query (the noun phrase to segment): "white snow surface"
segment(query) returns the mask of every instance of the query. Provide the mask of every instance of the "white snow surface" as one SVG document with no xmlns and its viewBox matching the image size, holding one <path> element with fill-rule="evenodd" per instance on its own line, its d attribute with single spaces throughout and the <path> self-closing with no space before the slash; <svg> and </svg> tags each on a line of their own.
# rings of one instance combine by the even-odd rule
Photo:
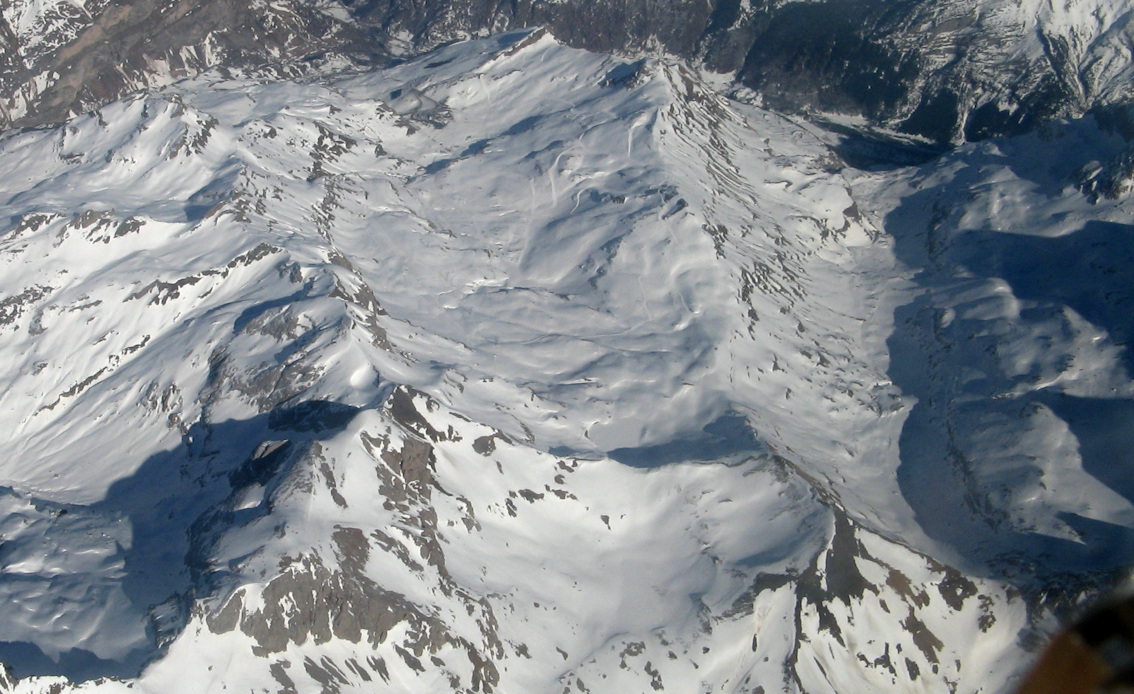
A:
<svg viewBox="0 0 1134 694">
<path fill-rule="evenodd" d="M 965 147 L 923 166 L 868 172 L 843 167 L 830 134 L 724 98 L 688 69 L 655 59 L 634 63 L 566 48 L 537 31 L 461 43 L 383 71 L 268 84 L 211 74 L 119 102 L 56 127 L 0 135 L 0 390 L 5 404 L 0 452 L 0 592 L 15 609 L 0 618 L 0 659 L 10 667 L 13 691 L 303 691 L 1007 691 L 1028 661 L 1026 630 L 1051 626 L 1018 592 L 1029 576 L 1129 565 L 1134 512 L 1120 431 L 1134 413 L 1125 342 L 1132 210 L 1129 199 L 1091 202 L 1070 182 L 1075 170 L 1121 145 L 1089 121 L 1058 124 L 1044 134 Z M 1068 259 L 1081 277 L 1051 283 Z"/>
</svg>

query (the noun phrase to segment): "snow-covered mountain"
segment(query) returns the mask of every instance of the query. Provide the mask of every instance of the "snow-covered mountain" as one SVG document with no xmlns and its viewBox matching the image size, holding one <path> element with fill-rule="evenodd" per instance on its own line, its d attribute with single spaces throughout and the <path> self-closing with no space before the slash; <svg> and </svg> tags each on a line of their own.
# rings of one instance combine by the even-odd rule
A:
<svg viewBox="0 0 1134 694">
<path fill-rule="evenodd" d="M 1125 580 L 1134 550 L 1129 422 L 1134 391 L 1130 377 L 1131 179 L 1119 117 L 1060 121 L 1032 135 L 965 146 L 915 167 L 892 163 L 922 155 L 916 144 L 870 141 L 793 121 L 723 96 L 717 79 L 670 60 L 625 60 L 568 48 L 543 31 L 459 43 L 382 70 L 330 71 L 300 82 L 220 70 L 113 103 L 60 125 L 0 134 L 0 388 L 4 403 L 0 464 L 0 589 L 9 608 L 0 619 L 0 685 L 5 691 L 282 692 L 1008 691 L 1060 614 Z"/>
<path fill-rule="evenodd" d="M 0 126 L 56 123 L 142 88 L 161 86 L 212 68 L 255 70 L 268 77 L 299 77 L 331 64 L 370 67 L 389 64 L 451 42 L 523 27 L 546 27 L 567 45 L 637 57 L 674 56 L 731 76 L 773 108 L 800 113 L 837 113 L 941 142 L 956 142 L 1029 132 L 1044 123 L 1133 99 L 1134 0 L 1022 0 L 1017 2 L 938 0 L 479 0 L 290 0 L 243 2 L 228 0 L 8 0 L 0 6 Z"/>
</svg>

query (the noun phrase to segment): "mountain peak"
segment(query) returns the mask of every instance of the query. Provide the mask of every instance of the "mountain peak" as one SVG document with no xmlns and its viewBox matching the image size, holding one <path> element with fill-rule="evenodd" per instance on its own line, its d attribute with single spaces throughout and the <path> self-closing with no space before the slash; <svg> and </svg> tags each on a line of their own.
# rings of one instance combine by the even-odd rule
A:
<svg viewBox="0 0 1134 694">
<path fill-rule="evenodd" d="M 0 460 L 0 592 L 19 610 L 0 622 L 0 677 L 12 691 L 209 691 L 237 687 L 289 691 L 696 691 L 1009 690 L 1030 657 L 1035 637 L 1072 606 L 1113 586 L 1129 565 L 1134 508 L 1122 441 L 1133 395 L 1129 354 L 1130 196 L 1108 194 L 1107 162 L 1125 136 L 1105 115 L 1054 122 L 1039 132 L 924 153 L 916 141 L 802 122 L 725 96 L 718 79 L 676 59 L 593 53 L 564 45 L 551 29 L 456 42 L 375 70 L 326 60 L 285 80 L 225 65 L 105 104 L 56 126 L 7 130 L 0 138 L 0 337 L 8 433 Z M 346 16 L 378 18 L 385 6 L 301 6 L 346 27 Z M 106 8 L 125 23 L 145 8 Z M 745 13 L 705 19 L 733 27 Z"/>
</svg>

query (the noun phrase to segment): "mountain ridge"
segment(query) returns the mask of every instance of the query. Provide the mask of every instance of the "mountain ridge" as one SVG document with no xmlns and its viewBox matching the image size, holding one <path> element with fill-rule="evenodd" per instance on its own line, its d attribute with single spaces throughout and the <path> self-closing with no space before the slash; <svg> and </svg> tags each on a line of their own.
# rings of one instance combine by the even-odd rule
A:
<svg viewBox="0 0 1134 694">
<path fill-rule="evenodd" d="M 451 45 L 390 67 L 306 80 L 261 80 L 220 70 L 112 103 L 58 127 L 6 131 L 0 138 L 0 262 L 5 401 L 12 404 L 0 473 L 5 508 L 0 589 L 24 610 L 0 624 L 0 653 L 12 691 L 208 691 L 239 686 L 286 691 L 601 691 L 697 691 L 1008 690 L 1056 618 L 1126 579 L 1134 512 L 1119 443 L 1081 422 L 1086 412 L 1124 423 L 1132 391 L 1121 311 L 1130 196 L 1091 198 L 1075 174 L 1123 139 L 1088 116 L 1041 133 L 964 146 L 914 167 L 855 169 L 838 156 L 839 136 L 729 98 L 680 62 L 615 58 L 568 48 L 546 33 L 519 32 Z M 1058 265 L 1062 244 L 1093 249 L 1071 283 L 1039 284 L 1024 257 Z"/>
<path fill-rule="evenodd" d="M 139 89 L 159 86 L 213 67 L 255 69 L 277 77 L 298 77 L 321 63 L 381 66 L 453 41 L 524 27 L 544 26 L 571 46 L 637 56 L 667 54 L 736 77 L 737 84 L 756 90 L 770 107 L 806 114 L 833 112 L 864 117 L 870 122 L 938 142 L 951 143 L 1028 132 L 1056 118 L 1076 117 L 1098 107 L 1130 103 L 1133 5 L 1128 2 L 1082 2 L 1061 7 L 1035 0 L 1012 7 L 988 1 L 975 7 L 946 0 L 801 0 L 794 2 L 719 0 L 709 3 L 640 0 L 488 2 L 484 0 L 454 0 L 341 2 L 326 0 L 255 5 L 247 16 L 226 0 L 155 0 L 127 5 L 11 0 L 0 15 L 7 65 L 0 65 L 0 116 L 14 126 L 56 122 Z"/>
</svg>

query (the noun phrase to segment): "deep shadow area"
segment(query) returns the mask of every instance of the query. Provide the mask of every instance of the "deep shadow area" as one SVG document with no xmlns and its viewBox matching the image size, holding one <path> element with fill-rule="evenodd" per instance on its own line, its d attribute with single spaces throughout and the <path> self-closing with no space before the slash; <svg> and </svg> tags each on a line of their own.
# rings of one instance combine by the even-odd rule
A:
<svg viewBox="0 0 1134 694">
<path fill-rule="evenodd" d="M 896 471 L 900 490 L 926 534 L 956 550 L 966 561 L 965 570 L 999 580 L 1035 579 L 1042 582 L 1066 573 L 1106 570 L 1134 563 L 1134 530 L 1061 512 L 1057 517 L 1082 535 L 1080 542 L 1015 529 L 1005 522 L 1007 509 L 988 508 L 983 497 L 984 491 L 960 449 L 958 438 L 967 434 L 954 428 L 948 403 L 942 402 L 931 382 L 932 357 L 920 348 L 920 338 L 932 330 L 932 313 L 923 302 L 901 307 L 895 314 L 898 328 L 888 341 L 891 355 L 890 377 L 905 393 L 919 398 L 905 421 L 899 440 L 900 465 Z M 1111 428 L 1124 422 L 1134 423 L 1134 402 L 1127 400 L 1095 400 L 1048 393 L 1034 399 L 1049 405 L 1057 415 L 1065 420 L 1080 442 L 1084 469 L 1115 491 L 1134 501 L 1134 448 L 1130 428 Z M 997 394 L 989 391 L 983 395 L 990 401 Z M 1119 455 L 1117 447 L 1125 441 L 1127 446 Z"/>
<path fill-rule="evenodd" d="M 614 87 L 627 85 L 631 85 L 639 76 L 640 72 L 645 64 L 645 60 L 641 60 L 630 63 L 622 63 L 609 70 L 599 85 L 606 87 Z"/>
<path fill-rule="evenodd" d="M 731 412 L 723 415 L 704 427 L 700 434 L 691 438 L 679 439 L 652 446 L 614 449 L 607 454 L 611 459 L 631 467 L 648 468 L 683 462 L 699 462 L 722 461 L 733 456 L 764 453 L 768 451 L 767 446 L 760 441 L 744 416 L 738 413 Z"/>
<path fill-rule="evenodd" d="M 251 306 L 243 311 L 233 324 L 233 333 L 242 333 L 250 323 L 271 311 L 278 308 L 282 308 L 299 302 L 306 298 L 305 292 L 301 290 L 288 296 L 270 300 Z"/>
<path fill-rule="evenodd" d="M 1083 468 L 1100 482 L 1134 503 L 1134 401 L 1126 399 L 1083 398 L 1054 392 L 1042 392 L 1032 399 L 1050 407 L 1058 417 L 1065 421 L 1079 442 Z"/>
<path fill-rule="evenodd" d="M 932 190 L 911 196 L 886 219 L 895 240 L 895 254 L 905 263 L 922 269 L 916 279 L 923 289 L 913 302 L 895 310 L 895 328 L 887 343 L 891 358 L 889 376 L 904 393 L 918 398 L 904 424 L 899 440 L 900 464 L 897 472 L 900 489 L 926 534 L 959 552 L 969 571 L 1018 584 L 1042 582 L 1081 572 L 1105 572 L 1134 563 L 1134 530 L 1052 509 L 1054 515 L 1080 534 L 1081 543 L 1028 531 L 1013 523 L 1009 509 L 995 508 L 978 472 L 983 461 L 965 459 L 967 432 L 957 414 L 984 405 L 991 414 L 994 399 L 1007 396 L 1008 375 L 989 373 L 983 379 L 966 381 L 962 390 L 956 375 L 967 367 L 964 348 L 981 349 L 996 333 L 987 318 L 953 326 L 948 335 L 941 335 L 939 319 L 946 305 L 934 291 L 965 275 L 1003 280 L 1017 299 L 1027 302 L 1017 319 L 1025 323 L 1037 317 L 1056 315 L 1066 306 L 1107 333 L 1114 342 L 1125 347 L 1134 333 L 1134 225 L 1090 221 L 1077 232 L 1054 238 L 981 230 L 963 231 L 943 242 L 925 231 Z M 1079 442 L 1083 470 L 1126 498 L 1134 501 L 1134 401 L 1125 399 L 1083 398 L 1042 390 L 1018 401 L 1042 403 L 1066 423 Z M 1134 356 L 1128 347 L 1121 353 L 1124 366 L 1134 375 Z M 968 402 L 962 406 L 952 400 L 962 394 Z"/>
<path fill-rule="evenodd" d="M 119 661 L 101 659 L 89 651 L 77 648 L 60 654 L 59 661 L 54 661 L 35 644 L 27 642 L 0 642 L 0 661 L 8 665 L 16 677 L 22 678 L 36 676 L 56 676 L 63 673 L 74 682 L 83 682 L 104 677 L 128 678 L 137 675 L 150 655 L 149 651 L 136 651 Z"/>
<path fill-rule="evenodd" d="M 824 129 L 837 135 L 839 140 L 832 148 L 842 161 L 852 168 L 869 171 L 884 171 L 924 164 L 952 150 L 945 145 L 921 143 L 857 129 L 835 123 L 825 121 L 819 123 Z"/>
<path fill-rule="evenodd" d="M 184 203 L 184 210 L 185 222 L 194 223 L 202 221 L 216 205 L 229 200 L 239 178 L 239 171 L 233 167 L 223 175 L 215 178 L 191 195 Z"/>
<path fill-rule="evenodd" d="M 1090 221 L 1078 232 L 1053 238 L 983 231 L 968 231 L 957 236 L 954 242 L 956 259 L 967 269 L 978 276 L 1000 278 L 1007 281 L 1017 298 L 1047 304 L 1066 305 L 1093 324 L 1106 330 L 1113 341 L 1126 346 L 1134 335 L 1134 225 Z M 1123 357 L 1129 374 L 1134 375 L 1134 352 L 1126 348 Z"/>
<path fill-rule="evenodd" d="M 885 22 L 887 13 L 899 13 L 915 4 L 904 0 L 820 0 L 816 2 L 786 3 L 754 23 L 758 29 L 738 76 L 744 84 L 764 92 L 766 103 L 776 109 L 792 110 L 802 106 L 814 106 L 821 110 L 862 113 L 870 117 L 878 117 L 908 96 L 918 70 L 913 54 L 899 52 L 874 35 L 871 28 Z"/>
<path fill-rule="evenodd" d="M 191 427 L 178 448 L 151 456 L 129 476 L 112 483 L 104 499 L 90 506 L 67 506 L 31 499 L 33 505 L 51 510 L 44 518 L 72 519 L 80 514 L 94 527 L 128 521 L 132 538 L 129 547 L 118 547 L 124 564 L 119 585 L 130 607 L 105 615 L 108 622 L 145 624 L 147 645 L 120 659 L 108 661 L 78 647 L 61 653 L 58 662 L 45 654 L 42 647 L 33 641 L 0 643 L 0 660 L 9 666 L 15 677 L 62 676 L 78 683 L 104 677 L 134 678 L 186 624 L 194 595 L 202 585 L 201 559 L 227 526 L 215 519 L 232 522 L 231 497 L 243 486 L 258 484 L 268 487 L 279 483 L 314 442 L 329 437 L 344 427 L 362 410 L 334 402 L 316 400 L 280 406 L 250 419 L 198 424 Z M 47 539 L 66 548 L 69 528 L 61 523 L 47 529 Z M 15 580 L 43 580 L 48 591 L 57 577 L 0 575 L 0 582 Z M 91 576 L 106 586 L 106 576 Z M 121 455 L 128 460 L 128 443 Z M 271 508 L 262 508 L 255 513 L 267 513 Z M 72 579 L 81 583 L 83 574 Z"/>
</svg>

